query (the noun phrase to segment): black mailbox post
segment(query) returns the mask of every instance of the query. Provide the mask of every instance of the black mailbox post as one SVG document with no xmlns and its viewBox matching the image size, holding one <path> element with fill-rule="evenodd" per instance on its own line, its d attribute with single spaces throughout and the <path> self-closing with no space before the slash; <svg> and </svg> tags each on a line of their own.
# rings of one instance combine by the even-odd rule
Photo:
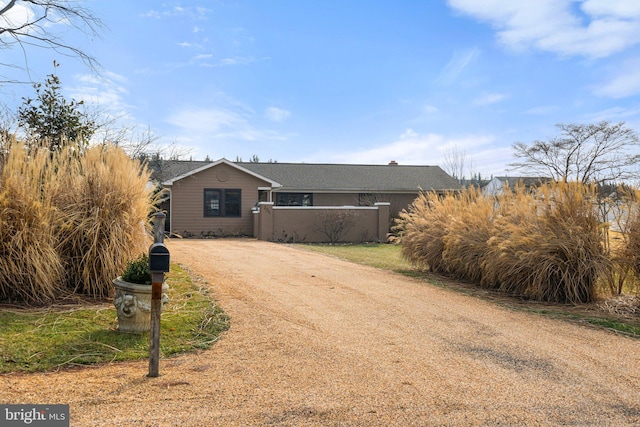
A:
<svg viewBox="0 0 640 427">
<path fill-rule="evenodd" d="M 149 253 L 149 269 L 151 273 L 165 273 L 170 271 L 170 256 L 168 248 L 162 243 L 155 243 L 150 246 Z"/>
<path fill-rule="evenodd" d="M 164 273 L 170 272 L 170 256 L 168 248 L 164 244 L 164 226 L 165 214 L 161 212 L 157 212 L 154 216 L 153 227 L 154 225 L 154 242 L 149 249 L 149 269 L 152 275 L 151 306 L 151 318 L 149 358 L 149 377 L 157 377 L 159 374 L 159 356 L 160 334 L 161 301 L 162 293 L 162 285 L 164 281 Z"/>
</svg>

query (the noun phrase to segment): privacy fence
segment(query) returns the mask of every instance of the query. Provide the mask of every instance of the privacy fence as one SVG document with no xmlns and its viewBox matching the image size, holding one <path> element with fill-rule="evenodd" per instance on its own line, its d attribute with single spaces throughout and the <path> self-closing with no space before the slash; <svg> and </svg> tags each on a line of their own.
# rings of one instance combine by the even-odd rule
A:
<svg viewBox="0 0 640 427">
<path fill-rule="evenodd" d="M 253 233 L 255 238 L 262 240 L 296 243 L 347 243 L 380 242 L 386 241 L 390 224 L 390 202 L 379 202 L 371 206 L 312 206 L 302 207 L 276 206 L 271 202 L 261 202 L 253 210 Z"/>
</svg>

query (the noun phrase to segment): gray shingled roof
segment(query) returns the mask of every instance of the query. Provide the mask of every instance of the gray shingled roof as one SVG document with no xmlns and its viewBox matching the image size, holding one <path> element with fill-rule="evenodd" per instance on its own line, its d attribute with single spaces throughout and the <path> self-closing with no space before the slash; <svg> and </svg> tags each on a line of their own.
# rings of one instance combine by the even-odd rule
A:
<svg viewBox="0 0 640 427">
<path fill-rule="evenodd" d="M 457 181 L 447 174 L 438 166 L 378 165 L 328 164 L 282 163 L 236 163 L 242 167 L 283 185 L 278 191 L 352 191 L 365 192 L 369 191 L 384 192 L 414 192 L 420 189 L 427 190 L 452 190 L 461 188 Z"/>
<path fill-rule="evenodd" d="M 415 192 L 421 189 L 442 191 L 461 189 L 461 185 L 438 166 L 378 165 L 330 164 L 292 163 L 259 163 L 237 162 L 236 165 L 282 185 L 277 191 L 311 191 L 320 192 L 324 191 L 351 192 Z M 205 166 L 209 162 L 189 161 L 163 161 L 161 169 L 161 181 L 167 181 Z"/>
</svg>

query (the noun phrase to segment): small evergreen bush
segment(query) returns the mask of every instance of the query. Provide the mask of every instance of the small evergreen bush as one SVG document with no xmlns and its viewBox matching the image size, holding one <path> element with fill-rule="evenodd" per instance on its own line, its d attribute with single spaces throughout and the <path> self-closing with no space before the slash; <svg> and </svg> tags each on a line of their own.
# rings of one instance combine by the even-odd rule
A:
<svg viewBox="0 0 640 427">
<path fill-rule="evenodd" d="M 151 285 L 152 278 L 151 274 L 149 270 L 149 260 L 147 255 L 144 254 L 136 259 L 129 262 L 122 276 L 122 280 L 127 282 L 139 284 L 144 284 Z"/>
</svg>

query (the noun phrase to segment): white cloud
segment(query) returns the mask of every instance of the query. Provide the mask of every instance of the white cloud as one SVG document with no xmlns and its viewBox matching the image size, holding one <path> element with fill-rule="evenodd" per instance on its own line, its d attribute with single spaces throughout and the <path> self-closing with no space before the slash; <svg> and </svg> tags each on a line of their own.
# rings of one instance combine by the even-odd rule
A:
<svg viewBox="0 0 640 427">
<path fill-rule="evenodd" d="M 519 1 L 507 0 L 449 0 L 449 5 L 456 10 L 492 24 L 497 31 L 498 39 L 505 45 L 515 50 L 534 48 L 566 56 L 577 55 L 594 58 L 605 57 L 634 45 L 640 43 L 640 8 L 637 3 L 624 0 L 582 0 L 578 2 L 583 16 L 571 10 L 576 0 L 523 0 Z"/>
<path fill-rule="evenodd" d="M 201 54 L 197 55 L 192 59 L 197 60 L 203 60 L 210 59 L 214 56 L 211 54 Z"/>
<path fill-rule="evenodd" d="M 393 159 L 402 165 L 442 165 L 447 151 L 456 148 L 464 149 L 466 159 L 473 164 L 474 168 L 484 176 L 492 174 L 504 174 L 506 164 L 512 161 L 510 148 L 495 147 L 495 137 L 491 135 L 469 135 L 452 137 L 434 133 L 420 134 L 411 129 L 407 129 L 398 139 L 385 145 L 361 150 L 323 156 L 323 161 L 342 163 L 377 164 L 386 164 Z"/>
<path fill-rule="evenodd" d="M 617 122 L 621 120 L 625 121 L 631 118 L 636 118 L 640 117 L 640 109 L 636 108 L 626 108 L 618 106 L 595 112 L 589 114 L 585 116 L 585 122 L 593 122 L 608 121 Z"/>
<path fill-rule="evenodd" d="M 167 122 L 182 129 L 187 130 L 192 133 L 207 134 L 214 134 L 219 133 L 224 130 L 235 129 L 245 129 L 249 126 L 247 120 L 239 114 L 230 110 L 218 109 L 186 109 L 177 112 L 168 118 Z"/>
<path fill-rule="evenodd" d="M 225 58 L 221 60 L 220 65 L 240 65 L 247 64 L 251 63 L 255 61 L 255 59 L 250 57 L 234 57 L 230 58 Z"/>
<path fill-rule="evenodd" d="M 24 24 L 32 20 L 34 16 L 33 11 L 29 8 L 18 3 L 14 5 L 7 11 L 0 16 L 0 28 L 14 28 L 19 27 Z M 4 6 L 3 1 L 0 6 Z"/>
<path fill-rule="evenodd" d="M 124 98 L 128 93 L 126 86 L 128 82 L 124 76 L 106 71 L 99 76 L 92 74 L 76 75 L 74 81 L 80 83 L 70 89 L 71 97 L 79 101 L 83 100 L 86 104 L 94 107 L 102 111 L 107 115 L 128 116 L 129 114 L 124 112 L 129 110 L 130 106 L 126 104 Z"/>
<path fill-rule="evenodd" d="M 176 127 L 175 135 L 168 135 L 168 137 L 176 141 L 183 146 L 192 147 L 197 146 L 202 155 L 207 154 L 218 156 L 225 150 L 234 149 L 236 153 L 223 153 L 227 155 L 237 155 L 243 148 L 243 143 L 261 144 L 273 141 L 285 141 L 287 136 L 269 129 L 259 127 L 254 124 L 256 117 L 251 110 L 244 108 L 192 108 L 177 110 L 167 118 L 166 122 Z M 205 148 L 213 151 L 203 151 Z"/>
<path fill-rule="evenodd" d="M 269 120 L 276 122 L 281 122 L 289 118 L 291 114 L 289 111 L 275 107 L 270 107 L 265 110 L 264 116 Z"/>
<path fill-rule="evenodd" d="M 594 87 L 594 93 L 600 96 L 614 98 L 622 98 L 640 94 L 640 75 L 637 71 L 640 66 L 640 58 L 629 61 L 622 66 L 617 67 L 615 71 L 611 72 L 612 76 L 609 81 L 601 83 L 596 87 Z"/>
</svg>

